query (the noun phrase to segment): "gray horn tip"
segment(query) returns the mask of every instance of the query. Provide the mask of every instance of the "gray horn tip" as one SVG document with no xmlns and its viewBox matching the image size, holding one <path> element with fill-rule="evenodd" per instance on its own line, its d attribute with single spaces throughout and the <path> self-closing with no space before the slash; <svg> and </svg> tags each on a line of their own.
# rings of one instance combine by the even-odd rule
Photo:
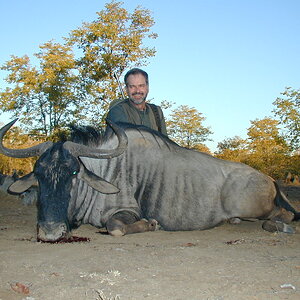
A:
<svg viewBox="0 0 300 300">
<path fill-rule="evenodd" d="M 4 127 L 8 127 L 9 128 L 13 126 L 18 120 L 18 118 L 17 118 L 13 120 L 4 126 Z"/>
</svg>

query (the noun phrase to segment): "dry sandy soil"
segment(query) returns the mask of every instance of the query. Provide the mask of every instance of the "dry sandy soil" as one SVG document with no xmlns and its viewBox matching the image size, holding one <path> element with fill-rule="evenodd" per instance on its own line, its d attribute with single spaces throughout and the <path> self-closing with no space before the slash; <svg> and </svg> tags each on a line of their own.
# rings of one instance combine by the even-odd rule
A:
<svg viewBox="0 0 300 300">
<path fill-rule="evenodd" d="M 90 242 L 80 243 L 49 244 L 35 242 L 35 228 L 36 210 L 35 206 L 25 206 L 15 197 L 1 193 L 0 198 L 0 300 L 24 299 L 31 300 L 69 300 L 96 299 L 100 300 L 157 299 L 201 299 L 217 300 L 246 299 L 258 300 L 275 299 L 300 299 L 300 222 L 294 224 L 298 233 L 291 235 L 279 233 L 272 234 L 261 229 L 261 222 L 243 222 L 239 225 L 225 224 L 207 231 L 179 232 L 169 232 L 159 231 L 116 238 L 99 233 L 97 228 L 87 225 L 80 227 L 73 235 L 91 238 Z M 300 208 L 300 187 L 290 186 L 285 188 L 294 204 Z"/>
</svg>

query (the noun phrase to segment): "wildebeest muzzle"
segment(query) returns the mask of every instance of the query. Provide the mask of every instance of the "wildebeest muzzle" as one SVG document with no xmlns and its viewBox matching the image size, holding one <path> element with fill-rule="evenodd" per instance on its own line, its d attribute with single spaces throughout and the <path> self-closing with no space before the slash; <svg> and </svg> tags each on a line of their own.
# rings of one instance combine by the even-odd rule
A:
<svg viewBox="0 0 300 300">
<path fill-rule="evenodd" d="M 64 239 L 68 239 L 69 235 L 69 232 L 68 227 L 64 222 L 39 222 L 37 225 L 37 241 L 46 242 L 54 242 L 52 243 L 58 242 Z"/>
</svg>

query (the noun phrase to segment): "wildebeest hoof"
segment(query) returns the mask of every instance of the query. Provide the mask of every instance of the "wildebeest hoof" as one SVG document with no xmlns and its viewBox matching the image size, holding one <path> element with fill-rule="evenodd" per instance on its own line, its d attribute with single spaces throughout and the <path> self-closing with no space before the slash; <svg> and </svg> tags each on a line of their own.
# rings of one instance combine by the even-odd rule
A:
<svg viewBox="0 0 300 300">
<path fill-rule="evenodd" d="M 111 231 L 110 230 L 109 234 L 115 237 L 117 237 L 124 236 L 125 234 L 123 230 L 119 228 L 116 229 Z"/>
<path fill-rule="evenodd" d="M 233 225 L 240 224 L 241 223 L 241 219 L 236 217 L 232 218 L 231 217 L 228 221 L 229 224 L 235 224 Z"/>
<path fill-rule="evenodd" d="M 126 233 L 125 227 L 126 225 L 119 220 L 113 219 L 110 219 L 106 225 L 108 233 L 113 236 L 117 237 L 125 235 Z"/>
<path fill-rule="evenodd" d="M 262 228 L 267 231 L 272 232 L 281 232 L 290 234 L 294 234 L 296 231 L 293 227 L 283 222 L 277 221 L 267 220 L 262 224 Z"/>
</svg>

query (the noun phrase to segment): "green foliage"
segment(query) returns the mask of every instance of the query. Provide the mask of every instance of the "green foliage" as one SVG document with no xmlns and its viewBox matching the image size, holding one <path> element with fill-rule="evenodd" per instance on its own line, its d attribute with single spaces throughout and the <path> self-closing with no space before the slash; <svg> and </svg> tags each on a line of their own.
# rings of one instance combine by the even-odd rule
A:
<svg viewBox="0 0 300 300">
<path fill-rule="evenodd" d="M 250 121 L 251 125 L 252 124 L 250 128 L 248 128 L 249 146 L 253 151 L 261 152 L 261 153 L 265 152 L 280 153 L 288 153 L 289 149 L 283 137 L 280 135 L 278 126 L 279 122 L 276 120 L 267 117 L 260 120 L 256 119 L 255 121 Z"/>
<path fill-rule="evenodd" d="M 197 144 L 196 144 L 191 148 L 194 150 L 196 150 L 200 152 L 204 152 L 209 154 L 212 155 L 211 151 L 210 150 L 205 144 L 199 143 Z"/>
<path fill-rule="evenodd" d="M 300 176 L 300 155 L 298 151 L 297 153 L 293 153 L 288 159 L 285 170 L 287 172 L 285 173 L 291 172 L 293 174 Z"/>
<path fill-rule="evenodd" d="M 7 87 L 5 91 L 0 93 L 0 110 L 12 112 L 14 117 L 19 117 L 21 122 L 28 129 L 35 129 L 48 136 L 61 127 L 63 127 L 75 119 L 81 119 L 86 116 L 82 113 L 84 104 L 78 85 L 78 78 L 75 74 L 75 61 L 70 47 L 51 42 L 40 46 L 41 51 L 35 54 L 39 61 L 39 66 L 32 67 L 28 56 L 18 57 L 12 56 L 10 61 L 6 62 L 1 69 L 9 72 L 6 81 L 13 87 Z"/>
<path fill-rule="evenodd" d="M 239 162 L 245 162 L 246 158 L 248 154 L 247 144 L 246 140 L 240 138 L 240 137 L 236 136 L 235 137 L 226 139 L 221 142 L 219 142 L 217 146 L 218 150 L 215 154 L 215 156 L 222 159 L 234 161 Z"/>
<path fill-rule="evenodd" d="M 213 132 L 208 128 L 202 125 L 204 120 L 205 122 L 205 117 L 202 116 L 202 113 L 198 112 L 195 108 L 191 108 L 185 105 L 183 105 L 171 111 L 173 112 L 170 115 L 171 118 L 166 122 L 167 126 L 168 133 L 171 139 L 172 139 L 180 145 L 184 147 L 191 148 L 198 148 L 200 144 L 208 140 L 208 136 Z"/>
<path fill-rule="evenodd" d="M 279 97 L 272 103 L 275 105 L 275 109 L 273 111 L 279 119 L 281 124 L 285 127 L 286 131 L 286 138 L 289 142 L 292 148 L 292 149 L 296 150 L 300 148 L 300 90 L 296 90 L 291 88 L 292 87 L 287 87 L 285 91 L 282 93 L 283 97 Z"/>
<path fill-rule="evenodd" d="M 246 162 L 250 165 L 274 178 L 278 178 L 284 176 L 285 171 L 289 158 L 290 149 L 282 136 L 280 135 L 278 126 L 279 122 L 270 118 L 266 118 L 259 120 L 251 121 L 252 126 L 248 129 L 249 143 L 248 147 L 251 152 Z"/>
<path fill-rule="evenodd" d="M 248 130 L 248 140 L 243 140 L 238 137 L 227 139 L 217 145 L 219 150 L 216 154 L 217 157 L 247 164 L 274 178 L 283 178 L 290 164 L 294 158 L 290 154 L 290 150 L 284 139 L 280 134 L 278 126 L 279 122 L 270 118 L 266 118 L 259 120 L 251 121 L 251 125 Z"/>
</svg>

